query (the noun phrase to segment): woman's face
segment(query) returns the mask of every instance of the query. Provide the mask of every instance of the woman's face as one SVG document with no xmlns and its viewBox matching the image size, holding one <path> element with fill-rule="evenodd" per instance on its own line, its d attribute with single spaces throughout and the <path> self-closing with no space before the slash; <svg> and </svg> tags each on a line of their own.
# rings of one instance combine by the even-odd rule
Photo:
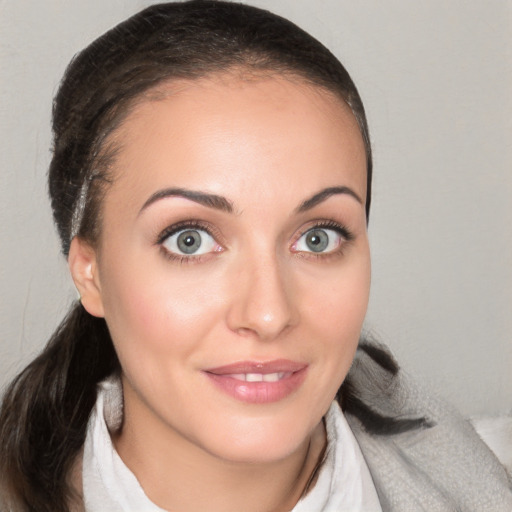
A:
<svg viewBox="0 0 512 512">
<path fill-rule="evenodd" d="M 164 438 L 230 461 L 263 461 L 284 458 L 303 446 L 329 407 L 352 362 L 367 305 L 370 280 L 370 264 L 365 214 L 366 168 L 364 145 L 355 119 L 346 105 L 321 89 L 278 77 L 247 80 L 226 76 L 167 85 L 158 95 L 139 104 L 114 136 L 120 148 L 114 167 L 115 180 L 105 196 L 100 244 L 92 267 L 98 300 L 84 298 L 84 304 L 94 314 L 105 317 L 122 367 L 125 398 L 125 431 L 144 434 L 146 442 L 163 443 Z"/>
</svg>

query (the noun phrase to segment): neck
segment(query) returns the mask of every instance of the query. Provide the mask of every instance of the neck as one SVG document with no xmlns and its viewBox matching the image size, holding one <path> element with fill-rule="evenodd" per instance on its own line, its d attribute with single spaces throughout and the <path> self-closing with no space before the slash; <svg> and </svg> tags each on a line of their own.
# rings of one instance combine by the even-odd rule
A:
<svg viewBox="0 0 512 512">
<path fill-rule="evenodd" d="M 125 421 L 122 429 L 113 440 L 120 457 L 137 478 L 149 499 L 164 510 L 185 512 L 200 510 L 232 512 L 281 512 L 290 511 L 311 484 L 315 474 L 315 470 L 323 454 L 326 439 L 324 425 L 321 421 L 307 439 L 290 455 L 278 461 L 244 463 L 225 460 L 207 452 L 162 424 L 150 424 L 146 421 L 138 422 L 135 416 L 125 409 Z"/>
</svg>

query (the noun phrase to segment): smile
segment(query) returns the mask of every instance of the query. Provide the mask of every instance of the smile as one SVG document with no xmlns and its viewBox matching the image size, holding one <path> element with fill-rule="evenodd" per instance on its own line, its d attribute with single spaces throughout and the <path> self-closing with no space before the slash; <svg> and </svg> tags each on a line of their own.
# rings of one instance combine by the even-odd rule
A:
<svg viewBox="0 0 512 512">
<path fill-rule="evenodd" d="M 268 373 L 270 374 L 254 373 L 229 374 L 225 377 L 230 377 L 237 380 L 241 381 L 252 382 L 276 382 L 288 377 L 292 374 L 289 372 L 280 372 L 278 373 Z"/>
<path fill-rule="evenodd" d="M 306 376 L 308 365 L 287 360 L 277 360 L 264 363 L 247 362 L 237 363 L 221 367 L 205 370 L 204 373 L 213 385 L 222 392 L 242 402 L 257 404 L 262 404 L 274 402 L 281 400 L 298 390 Z"/>
</svg>

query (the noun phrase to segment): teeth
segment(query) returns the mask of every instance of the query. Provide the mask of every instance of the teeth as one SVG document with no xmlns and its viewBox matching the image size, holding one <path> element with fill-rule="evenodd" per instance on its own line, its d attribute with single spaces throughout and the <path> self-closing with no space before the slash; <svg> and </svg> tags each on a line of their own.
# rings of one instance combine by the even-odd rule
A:
<svg viewBox="0 0 512 512">
<path fill-rule="evenodd" d="M 249 382 L 259 382 L 263 381 L 263 374 L 249 373 L 247 374 L 246 375 L 246 381 Z"/>
<path fill-rule="evenodd" d="M 276 382 L 284 378 L 288 374 L 284 372 L 278 372 L 280 373 L 261 374 L 257 373 L 237 374 L 231 374 L 228 376 L 237 380 L 251 382 Z"/>
</svg>

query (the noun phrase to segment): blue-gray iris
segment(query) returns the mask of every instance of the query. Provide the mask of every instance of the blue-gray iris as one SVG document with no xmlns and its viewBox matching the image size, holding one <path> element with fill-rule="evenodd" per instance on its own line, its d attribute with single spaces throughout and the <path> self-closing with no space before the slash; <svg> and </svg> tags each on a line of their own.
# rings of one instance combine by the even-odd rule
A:
<svg viewBox="0 0 512 512">
<path fill-rule="evenodd" d="M 200 232 L 193 230 L 188 230 L 183 232 L 178 236 L 177 241 L 177 245 L 180 251 L 186 254 L 192 254 L 196 252 L 200 247 L 202 242 Z"/>
<path fill-rule="evenodd" d="M 318 229 L 314 229 L 307 233 L 306 238 L 306 243 L 309 249 L 310 249 L 314 252 L 320 252 L 324 251 L 327 247 L 329 242 L 329 238 L 327 233 L 323 230 Z"/>
</svg>

